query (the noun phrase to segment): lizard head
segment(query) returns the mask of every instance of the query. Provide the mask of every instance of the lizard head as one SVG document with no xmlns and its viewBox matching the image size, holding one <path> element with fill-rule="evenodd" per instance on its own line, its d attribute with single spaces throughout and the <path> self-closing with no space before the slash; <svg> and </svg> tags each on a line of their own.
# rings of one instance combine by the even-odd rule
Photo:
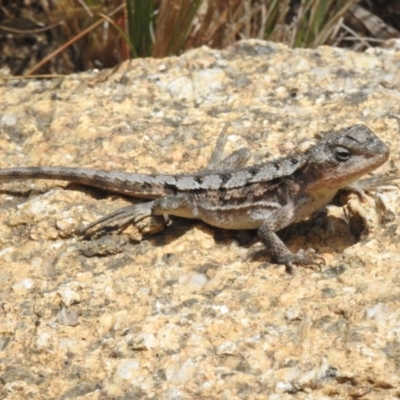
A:
<svg viewBox="0 0 400 400">
<path fill-rule="evenodd" d="M 309 153 L 308 160 L 303 170 L 304 176 L 307 182 L 307 191 L 330 190 L 336 190 L 349 184 L 382 165 L 389 158 L 389 150 L 381 140 L 365 125 L 360 124 L 328 133 L 324 138 L 311 149 Z"/>
</svg>

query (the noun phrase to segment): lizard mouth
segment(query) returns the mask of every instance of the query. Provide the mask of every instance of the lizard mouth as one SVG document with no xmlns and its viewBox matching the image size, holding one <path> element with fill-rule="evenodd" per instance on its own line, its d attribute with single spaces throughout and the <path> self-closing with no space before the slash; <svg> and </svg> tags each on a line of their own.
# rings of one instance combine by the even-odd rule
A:
<svg viewBox="0 0 400 400">
<path fill-rule="evenodd" d="M 327 166 L 327 165 L 317 167 L 317 172 L 318 178 L 308 185 L 308 191 L 325 189 L 330 190 L 337 190 L 350 184 L 384 164 L 387 159 L 388 159 L 389 153 L 387 152 L 379 158 L 375 157 L 370 159 L 370 162 L 366 162 L 365 157 L 354 157 L 351 163 L 343 163 L 343 164 Z M 364 166 L 361 171 L 359 166 L 364 163 Z"/>
</svg>

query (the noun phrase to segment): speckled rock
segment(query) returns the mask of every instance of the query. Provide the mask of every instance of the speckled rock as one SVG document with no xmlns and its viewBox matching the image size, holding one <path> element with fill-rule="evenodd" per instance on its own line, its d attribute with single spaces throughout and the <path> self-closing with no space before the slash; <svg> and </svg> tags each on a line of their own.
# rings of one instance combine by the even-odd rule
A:
<svg viewBox="0 0 400 400">
<path fill-rule="evenodd" d="M 76 229 L 117 208 L 129 204 L 129 199 L 86 187 L 53 181 L 1 182 L 0 195 L 0 397 L 6 399 L 309 399 L 394 399 L 400 397 L 400 267 L 399 188 L 383 191 L 363 202 L 354 194 L 343 194 L 333 205 L 305 222 L 285 230 L 281 235 L 292 251 L 313 246 L 327 261 L 321 273 L 298 267 L 294 276 L 287 275 L 283 266 L 270 263 L 251 233 L 220 231 L 199 222 L 172 219 L 166 229 L 141 241 L 142 233 L 135 228 L 86 241 L 75 235 Z M 330 130 L 359 123 L 367 124 L 391 149 L 391 159 L 379 172 L 399 169 L 400 73 L 400 46 L 357 53 L 323 46 L 314 50 L 294 50 L 278 44 L 252 40 L 239 43 L 221 52 L 204 47 L 174 58 L 133 60 L 112 71 L 94 71 L 52 80 L 0 79 L 0 167 L 39 165 L 83 166 L 109 170 L 176 173 L 204 169 L 224 122 L 231 121 L 227 153 L 244 146 L 251 148 L 254 164 L 288 153 L 303 140 L 316 138 Z"/>
</svg>

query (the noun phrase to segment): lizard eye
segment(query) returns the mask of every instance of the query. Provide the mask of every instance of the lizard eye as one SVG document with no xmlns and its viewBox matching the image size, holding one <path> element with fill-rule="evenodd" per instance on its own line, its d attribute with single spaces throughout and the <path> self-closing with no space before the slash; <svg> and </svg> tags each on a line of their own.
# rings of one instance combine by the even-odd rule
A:
<svg viewBox="0 0 400 400">
<path fill-rule="evenodd" d="M 337 147 L 334 154 L 337 161 L 342 162 L 346 161 L 350 158 L 351 154 L 351 152 L 347 149 L 343 147 Z"/>
</svg>

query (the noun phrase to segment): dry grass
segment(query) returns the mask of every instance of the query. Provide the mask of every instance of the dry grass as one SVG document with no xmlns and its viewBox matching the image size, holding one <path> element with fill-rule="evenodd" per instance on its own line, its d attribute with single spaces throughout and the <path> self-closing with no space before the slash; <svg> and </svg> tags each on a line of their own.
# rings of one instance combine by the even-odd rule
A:
<svg viewBox="0 0 400 400">
<path fill-rule="evenodd" d="M 359 51 L 391 37 L 400 37 L 399 31 L 366 8 L 356 0 L 126 0 L 124 4 L 116 0 L 32 0 L 29 7 L 25 6 L 23 0 L 3 0 L 0 4 L 0 65 L 7 65 L 14 75 L 30 75 L 40 73 L 64 74 L 86 69 L 111 67 L 131 57 L 164 57 L 203 45 L 215 48 L 222 48 L 243 38 L 257 38 L 282 42 L 292 47 L 315 47 L 321 44 L 350 47 Z M 400 21 L 400 8 L 395 0 L 386 0 L 389 22 Z"/>
</svg>

